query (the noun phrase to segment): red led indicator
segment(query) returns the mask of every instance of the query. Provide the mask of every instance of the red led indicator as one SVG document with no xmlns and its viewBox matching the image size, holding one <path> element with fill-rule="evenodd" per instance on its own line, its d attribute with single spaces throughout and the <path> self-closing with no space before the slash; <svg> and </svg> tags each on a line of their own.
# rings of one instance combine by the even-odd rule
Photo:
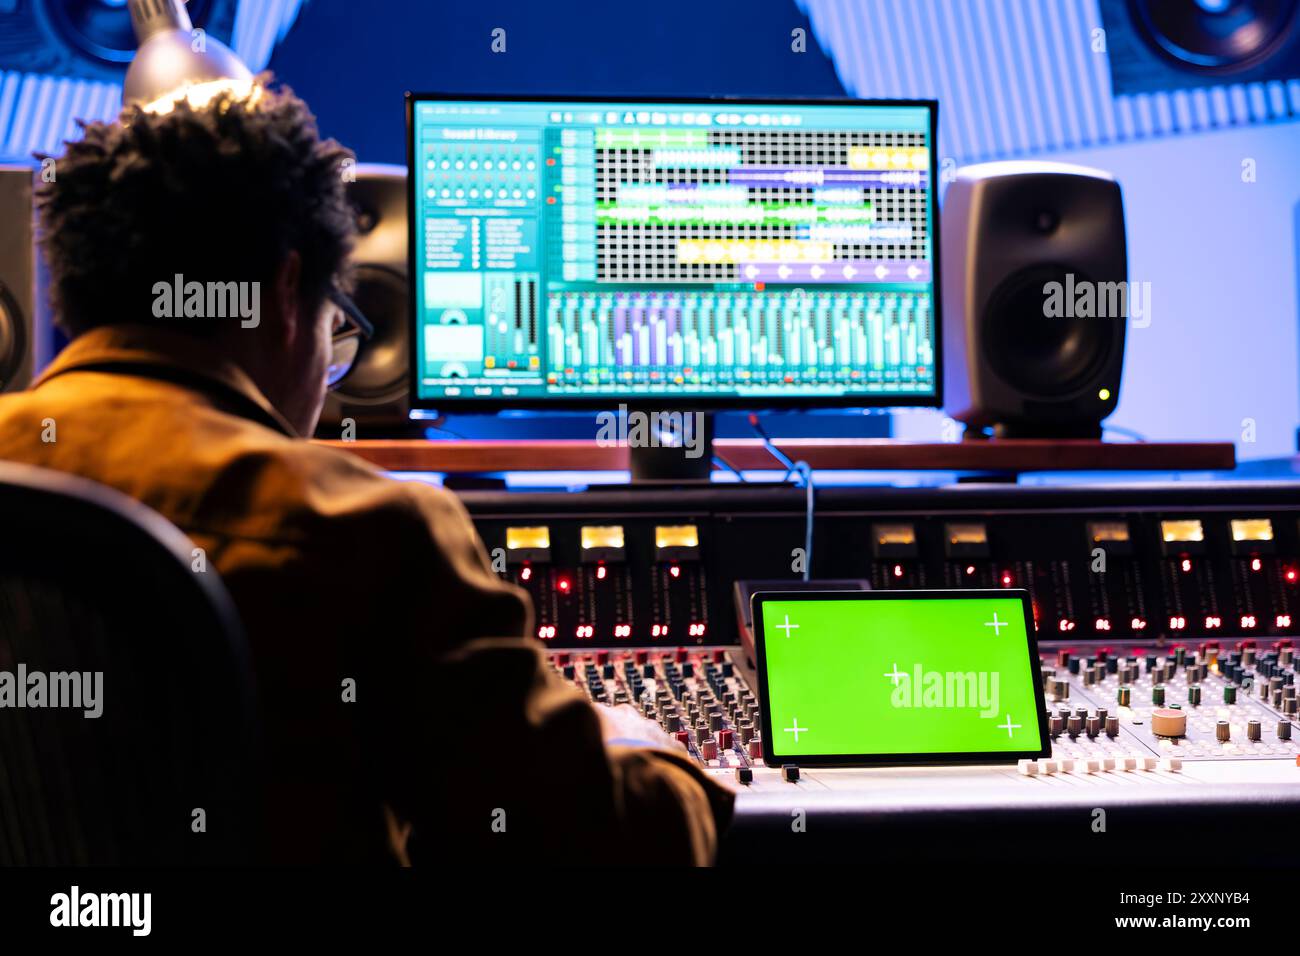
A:
<svg viewBox="0 0 1300 956">
<path fill-rule="evenodd" d="M 967 576 L 973 576 L 976 571 L 975 567 L 973 566 L 967 566 L 965 572 Z"/>
<path fill-rule="evenodd" d="M 603 566 L 599 566 L 596 572 L 596 576 L 598 580 L 604 580 L 607 573 L 607 569 Z"/>
<path fill-rule="evenodd" d="M 560 578 L 557 582 L 557 588 L 561 591 L 566 593 L 570 590 L 571 582 L 566 578 Z"/>
<path fill-rule="evenodd" d="M 523 581 L 527 581 L 531 579 L 532 572 L 530 567 L 526 566 L 522 568 L 520 575 L 520 579 Z"/>
<path fill-rule="evenodd" d="M 676 578 L 680 576 L 680 567 L 675 565 L 674 565 L 669 568 L 669 572 L 672 577 Z"/>
<path fill-rule="evenodd" d="M 1288 569 L 1285 574 L 1286 580 L 1290 583 L 1294 583 L 1297 579 L 1297 571 L 1294 569 Z"/>
<path fill-rule="evenodd" d="M 1002 576 L 1002 583 L 1004 587 L 1010 587 L 1013 582 L 1012 575 L 1008 572 L 1004 572 Z"/>
</svg>

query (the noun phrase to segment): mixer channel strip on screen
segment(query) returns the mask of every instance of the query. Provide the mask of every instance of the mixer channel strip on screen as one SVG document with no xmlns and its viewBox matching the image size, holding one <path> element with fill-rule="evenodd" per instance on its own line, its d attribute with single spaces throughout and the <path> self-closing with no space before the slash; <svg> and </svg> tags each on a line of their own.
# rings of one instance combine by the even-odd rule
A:
<svg viewBox="0 0 1300 956">
<path fill-rule="evenodd" d="M 926 383 L 934 362 L 929 297 L 912 293 L 840 293 L 793 291 L 783 292 L 594 294 L 568 293 L 551 295 L 548 302 L 549 364 L 548 383 L 561 389 L 622 391 L 629 385 L 724 385 L 740 391 L 772 385 L 786 386 L 786 394 L 840 391 L 846 379 L 870 391 L 913 390 Z M 524 355 L 509 360 L 521 364 Z"/>
</svg>

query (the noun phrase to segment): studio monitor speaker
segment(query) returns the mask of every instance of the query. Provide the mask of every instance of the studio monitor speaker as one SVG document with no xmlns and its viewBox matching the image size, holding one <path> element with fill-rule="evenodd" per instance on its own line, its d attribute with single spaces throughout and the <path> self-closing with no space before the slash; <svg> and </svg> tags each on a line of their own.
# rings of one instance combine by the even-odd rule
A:
<svg viewBox="0 0 1300 956">
<path fill-rule="evenodd" d="M 409 353 L 407 257 L 406 168 L 373 164 L 357 164 L 355 181 L 346 185 L 356 214 L 358 234 L 353 257 L 356 283 L 352 298 L 375 327 L 374 337 L 363 346 L 353 368 L 328 395 L 317 435 L 324 438 L 338 438 L 345 418 L 354 420 L 359 437 L 376 437 L 408 430 L 408 357 Z"/>
<path fill-rule="evenodd" d="M 942 209 L 944 398 L 949 414 L 978 430 L 991 425 L 999 437 L 1100 437 L 1102 420 L 1114 410 L 1119 392 L 1129 300 L 1121 187 L 1105 172 L 1060 164 L 1009 162 L 965 167 L 948 187 Z"/>
<path fill-rule="evenodd" d="M 0 393 L 26 388 L 32 376 L 35 310 L 35 256 L 32 200 L 33 172 L 30 166 L 0 166 Z"/>
<path fill-rule="evenodd" d="M 1277 81 L 1300 77 L 1300 0 L 1100 0 L 1114 92 L 1119 94 L 1142 93 L 1236 83 Z"/>
</svg>

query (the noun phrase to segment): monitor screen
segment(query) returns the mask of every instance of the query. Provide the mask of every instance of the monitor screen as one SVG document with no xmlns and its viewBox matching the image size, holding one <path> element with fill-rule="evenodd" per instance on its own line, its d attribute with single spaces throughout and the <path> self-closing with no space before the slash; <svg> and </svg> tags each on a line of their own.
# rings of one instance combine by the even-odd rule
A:
<svg viewBox="0 0 1300 956">
<path fill-rule="evenodd" d="M 683 406 L 938 405 L 934 104 L 927 102 L 696 100 L 692 101 L 463 99 L 420 94 L 408 97 L 413 406 L 608 407 L 618 402 L 678 402 Z"/>
<path fill-rule="evenodd" d="M 776 763 L 941 762 L 945 759 L 998 761 L 1049 755 L 1046 731 L 1040 720 L 1044 707 L 1037 654 L 1026 591 L 810 592 L 755 594 L 754 607 L 765 760 Z"/>
</svg>

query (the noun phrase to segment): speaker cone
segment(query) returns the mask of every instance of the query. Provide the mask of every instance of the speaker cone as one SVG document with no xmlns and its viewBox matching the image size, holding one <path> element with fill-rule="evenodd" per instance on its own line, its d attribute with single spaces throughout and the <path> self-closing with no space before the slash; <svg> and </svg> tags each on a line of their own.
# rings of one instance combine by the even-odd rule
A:
<svg viewBox="0 0 1300 956">
<path fill-rule="evenodd" d="M 60 37 L 71 47 L 89 58 L 111 64 L 126 64 L 134 55 L 138 45 L 132 27 L 127 0 L 44 0 L 42 5 L 45 15 Z M 205 27 L 214 0 L 188 0 L 187 10 L 195 27 Z"/>
<path fill-rule="evenodd" d="M 19 305 L 4 285 L 0 283 L 0 391 L 4 390 L 17 375 L 24 364 L 24 360 L 28 347 L 25 318 Z"/>
<path fill-rule="evenodd" d="M 1269 57 L 1286 38 L 1296 23 L 1300 0 L 1130 0 L 1134 18 L 1154 46 L 1181 66 L 1204 72 L 1230 72 L 1248 68 Z"/>
<path fill-rule="evenodd" d="M 363 345 L 361 353 L 352 369 L 338 384 L 350 404 L 377 404 L 400 399 L 405 389 L 408 370 L 408 349 L 406 329 L 407 285 L 404 276 L 397 270 L 384 266 L 366 263 L 356 266 L 353 300 L 375 327 L 374 337 Z"/>
<path fill-rule="evenodd" d="M 1045 285 L 1059 282 L 1063 290 L 1091 281 L 1086 275 L 1059 265 L 1034 265 L 1013 274 L 996 287 L 981 318 L 981 332 L 985 361 L 1003 381 L 1030 396 L 1045 400 L 1073 394 L 1092 379 L 1109 358 L 1115 343 L 1115 323 L 1125 321 L 1125 317 L 1055 317 L 1047 315 Z"/>
</svg>

